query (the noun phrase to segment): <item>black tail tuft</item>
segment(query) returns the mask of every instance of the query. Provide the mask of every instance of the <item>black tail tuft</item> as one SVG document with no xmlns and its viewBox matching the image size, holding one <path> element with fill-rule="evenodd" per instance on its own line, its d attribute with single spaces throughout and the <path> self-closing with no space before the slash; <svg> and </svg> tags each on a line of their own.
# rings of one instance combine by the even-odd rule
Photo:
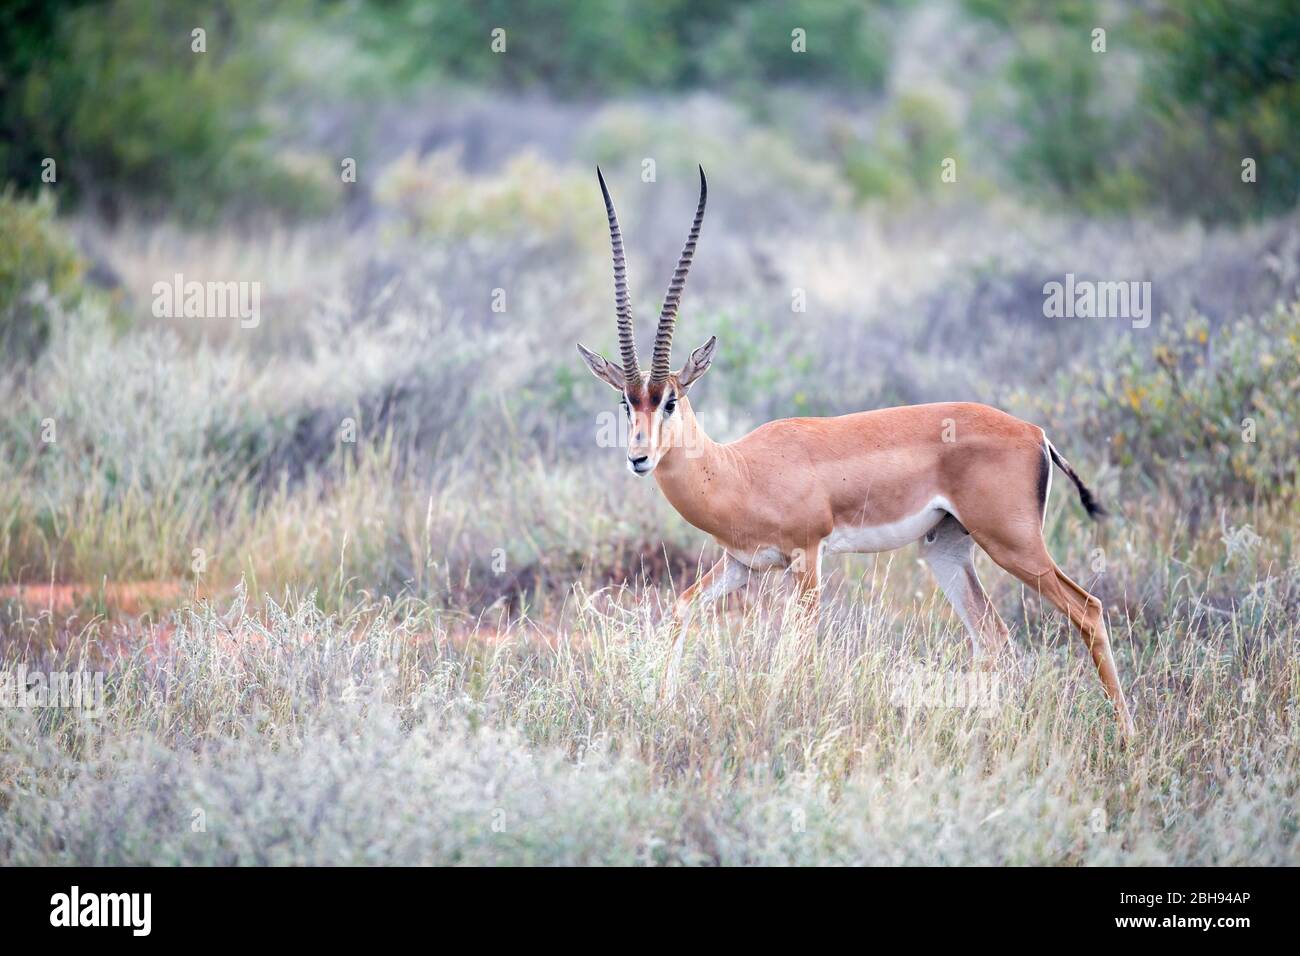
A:
<svg viewBox="0 0 1300 956">
<path fill-rule="evenodd" d="M 1076 485 L 1082 505 L 1091 518 L 1099 521 L 1110 513 L 1103 507 L 1092 492 L 1084 483 L 1077 473 L 1049 441 L 1047 445 L 1052 460 L 1072 481 Z"/>
</svg>

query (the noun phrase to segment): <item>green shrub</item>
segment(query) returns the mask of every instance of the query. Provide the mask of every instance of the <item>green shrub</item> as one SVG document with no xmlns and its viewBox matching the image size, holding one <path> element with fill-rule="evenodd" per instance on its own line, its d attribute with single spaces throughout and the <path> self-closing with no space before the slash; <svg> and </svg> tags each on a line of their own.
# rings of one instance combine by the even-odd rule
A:
<svg viewBox="0 0 1300 956">
<path fill-rule="evenodd" d="M 996 25 L 999 36 L 1011 39 L 1011 50 L 1001 82 L 1005 84 L 982 110 L 986 136 L 1016 185 L 1091 211 L 1130 207 L 1141 200 L 1142 183 L 1135 181 L 1117 159 L 1132 138 L 1130 114 L 1125 93 L 1108 82 L 1124 75 L 1125 57 L 1131 54 L 1132 30 L 1122 30 L 1125 48 L 1099 53 L 1093 50 L 1092 29 L 1099 27 L 1121 32 L 1113 17 L 1104 17 L 1094 0 L 1061 0 L 1043 5 L 1022 0 L 1004 4 L 981 0 L 965 0 L 967 10 Z"/>
<path fill-rule="evenodd" d="M 763 0 L 737 7 L 728 25 L 711 33 L 698 58 L 702 73 L 713 82 L 754 86 L 766 82 L 821 82 L 858 90 L 879 88 L 885 79 L 888 63 L 887 33 L 882 27 L 879 4 L 847 4 L 832 0 Z M 804 30 L 805 52 L 797 53 L 792 50 L 794 29 Z"/>
<path fill-rule="evenodd" d="M 419 48 L 446 78 L 514 87 L 543 83 L 562 92 L 606 93 L 612 88 L 626 88 L 634 84 L 665 86 L 680 72 L 682 51 L 675 42 L 672 18 L 677 4 L 637 4 L 619 0 L 613 4 L 599 0 L 550 0 L 524 5 L 507 0 L 488 0 L 478 3 L 408 4 L 406 22 L 418 26 Z M 495 28 L 505 29 L 506 54 L 493 54 L 489 45 Z"/>
<path fill-rule="evenodd" d="M 57 188 L 113 214 L 130 201 L 149 213 L 165 207 L 192 219 L 211 219 L 228 212 L 251 212 L 268 206 L 294 212 L 317 211 L 329 197 L 276 158 L 258 107 L 277 65 L 268 47 L 265 14 L 250 0 L 225 0 L 217 5 L 153 0 L 116 0 L 70 9 L 52 22 L 46 36 L 5 36 L 0 73 L 7 73 L 1 126 L 12 145 L 0 148 L 0 173 L 25 190 L 39 185 L 43 158 L 56 161 Z M 191 32 L 199 27 L 206 31 L 206 52 L 193 52 Z"/>
<path fill-rule="evenodd" d="M 884 79 L 889 46 L 877 13 L 892 4 L 846 4 L 833 0 L 692 3 L 686 0 L 653 3 L 589 0 L 546 0 L 526 5 L 508 0 L 487 0 L 479 3 L 407 4 L 368 7 L 361 28 L 366 42 L 403 62 L 397 73 L 417 77 L 433 72 L 446 79 L 513 88 L 540 85 L 564 94 L 602 95 L 639 88 L 668 89 L 708 82 L 733 88 L 771 81 L 827 81 L 842 87 L 877 88 Z M 790 48 L 795 27 L 807 32 L 807 53 L 797 54 Z M 494 55 L 490 46 L 496 28 L 505 29 L 506 52 Z"/>
<path fill-rule="evenodd" d="M 564 233 L 591 211 L 591 185 L 588 176 L 551 163 L 533 151 L 522 152 L 509 159 L 498 175 L 470 176 L 462 169 L 458 148 L 431 152 L 420 158 L 409 152 L 396 159 L 383 173 L 375 191 L 379 203 L 399 213 L 403 226 L 412 235 L 456 236 L 479 235 L 500 236 L 523 233 L 543 237 Z"/>
<path fill-rule="evenodd" d="M 941 183 L 942 162 L 947 158 L 957 156 L 960 139 L 958 129 L 941 101 L 922 93 L 902 94 L 882 118 L 871 140 L 862 140 L 847 130 L 835 134 L 836 145 L 846 177 L 859 197 L 870 198 L 902 199 L 912 195 L 933 193 Z"/>
<path fill-rule="evenodd" d="M 1295 147 L 1296 130 L 1300 127 L 1300 84 L 1294 67 L 1300 60 L 1300 16 L 1292 0 L 1169 0 L 1164 16 L 1153 19 L 1151 67 L 1147 70 L 1145 95 L 1162 133 L 1160 147 L 1152 150 L 1146 170 L 1161 204 L 1180 211 L 1191 211 L 1210 219 L 1235 219 L 1287 210 L 1300 201 L 1300 152 Z M 1247 156 L 1257 163 L 1257 182 L 1242 183 L 1240 165 Z M 1182 169 L 1181 176 L 1167 176 L 1170 167 Z"/>
<path fill-rule="evenodd" d="M 0 354 L 30 359 L 44 349 L 49 337 L 49 296 L 59 299 L 72 299 L 78 290 L 83 263 L 69 240 L 57 230 L 53 221 L 54 203 L 48 192 L 32 203 L 18 199 L 11 188 L 0 194 Z"/>
<path fill-rule="evenodd" d="M 1054 397 L 1036 400 L 1020 397 L 1019 402 L 1036 407 L 1036 419 L 1051 421 L 1054 432 L 1087 436 L 1094 444 L 1109 446 L 1111 457 L 1138 480 L 1191 497 L 1226 495 L 1238 498 L 1295 496 L 1297 489 L 1297 464 L 1300 460 L 1300 306 L 1300 301 L 1255 319 L 1244 319 L 1212 332 L 1204 319 L 1195 316 L 1181 323 L 1165 322 L 1150 346 L 1143 332 L 1118 337 L 1108 350 L 1065 371 L 1058 379 Z"/>
<path fill-rule="evenodd" d="M 706 170 L 745 168 L 747 176 L 727 183 L 729 189 L 770 204 L 782 195 L 802 204 L 811 200 L 844 206 L 853 198 L 836 165 L 809 154 L 793 131 L 759 124 L 743 109 L 731 103 L 711 101 L 689 103 L 685 108 L 672 111 L 625 103 L 609 106 L 590 124 L 578 153 L 591 156 L 604 166 L 606 176 L 616 175 L 630 157 L 655 157 L 658 181 L 695 182 L 698 163 Z"/>
<path fill-rule="evenodd" d="M 1020 179 L 1032 185 L 1047 186 L 1081 200 L 1095 187 L 1116 148 L 1116 132 L 1099 106 L 1100 85 L 1093 55 L 1082 39 L 1077 39 L 1073 50 L 1057 36 L 1049 41 L 1044 34 L 1041 43 L 1023 52 L 1013 63 L 1011 78 L 1024 139 L 1013 157 L 1011 170 Z"/>
<path fill-rule="evenodd" d="M 986 136 L 1003 156 L 1016 181 L 1088 211 L 1123 210 L 1145 203 L 1210 220 L 1234 220 L 1290 210 L 1300 198 L 1300 153 L 1294 147 L 1295 130 L 1300 124 L 1300 84 L 1293 66 L 1300 58 L 1300 22 L 1293 0 L 1161 0 L 1153 4 L 1108 9 L 1092 0 L 1060 0 L 1044 4 L 1026 0 L 964 0 L 967 11 L 997 26 L 997 36 L 1013 41 L 1005 78 L 1012 96 L 993 95 Z M 1107 28 L 1107 51 L 1092 52 L 1091 30 Z M 1248 157 L 1256 162 L 1256 182 L 1242 182 L 1242 161 Z"/>
</svg>

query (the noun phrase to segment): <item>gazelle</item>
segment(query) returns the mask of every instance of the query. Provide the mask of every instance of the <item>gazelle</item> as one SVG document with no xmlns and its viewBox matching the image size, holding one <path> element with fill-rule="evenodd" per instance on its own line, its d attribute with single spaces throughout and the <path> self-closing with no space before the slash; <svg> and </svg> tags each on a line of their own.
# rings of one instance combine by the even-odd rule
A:
<svg viewBox="0 0 1300 956">
<path fill-rule="evenodd" d="M 578 344 L 578 350 L 594 375 L 618 391 L 629 422 L 627 466 L 637 476 L 652 474 L 671 505 L 692 525 L 713 536 L 724 552 L 721 559 L 676 599 L 670 631 L 673 646 L 663 688 L 673 694 L 687 624 L 694 604 L 717 601 L 743 585 L 751 572 L 782 568 L 792 572 L 815 625 L 824 554 L 884 552 L 918 541 L 922 557 L 971 637 L 976 659 L 987 665 L 1008 643 L 1008 630 L 980 584 L 973 563 L 974 545 L 1065 613 L 1084 639 L 1125 737 L 1133 734 L 1133 723 L 1117 675 L 1101 602 L 1072 580 L 1054 562 L 1041 535 L 1054 463 L 1072 480 L 1090 517 L 1105 514 L 1088 488 L 1039 427 L 988 406 L 971 403 L 943 403 L 887 408 L 828 418 L 792 418 L 768 422 L 733 443 L 717 444 L 702 430 L 689 400 L 689 389 L 708 370 L 716 348 L 715 336 L 693 351 L 678 372 L 671 371 L 670 352 L 680 298 L 697 243 L 706 204 L 707 183 L 701 167 L 698 207 L 661 310 L 648 377 L 643 374 L 637 356 L 621 235 L 612 199 L 598 169 L 612 243 L 616 318 L 621 366 Z"/>
</svg>

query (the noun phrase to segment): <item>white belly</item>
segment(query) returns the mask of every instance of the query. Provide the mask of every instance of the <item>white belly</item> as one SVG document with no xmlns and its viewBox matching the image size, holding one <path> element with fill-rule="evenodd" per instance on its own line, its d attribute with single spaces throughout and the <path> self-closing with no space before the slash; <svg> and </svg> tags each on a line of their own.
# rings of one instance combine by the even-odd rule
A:
<svg viewBox="0 0 1300 956">
<path fill-rule="evenodd" d="M 829 553 L 871 553 L 894 550 L 919 539 L 941 521 L 946 513 L 952 513 L 952 507 L 945 497 L 936 496 L 924 507 L 914 514 L 891 523 L 869 526 L 837 526 L 825 540 L 825 550 Z"/>
<path fill-rule="evenodd" d="M 746 552 L 737 551 L 727 548 L 727 552 L 739 562 L 753 571 L 762 571 L 780 567 L 783 568 L 790 564 L 790 558 L 778 548 L 773 546 L 763 546 Z"/>
</svg>

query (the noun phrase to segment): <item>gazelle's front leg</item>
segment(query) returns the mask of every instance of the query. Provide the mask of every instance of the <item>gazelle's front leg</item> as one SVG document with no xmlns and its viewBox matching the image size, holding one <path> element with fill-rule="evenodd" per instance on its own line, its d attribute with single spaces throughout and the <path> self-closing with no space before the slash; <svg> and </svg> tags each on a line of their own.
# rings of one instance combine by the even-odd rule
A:
<svg viewBox="0 0 1300 956">
<path fill-rule="evenodd" d="M 693 612 L 695 601 L 706 604 L 723 598 L 737 589 L 747 581 L 749 569 L 727 553 L 714 566 L 680 594 L 674 605 L 670 629 L 671 649 L 663 683 L 662 696 L 664 700 L 670 699 L 676 692 L 678 675 L 685 642 L 686 630 Z"/>
<path fill-rule="evenodd" d="M 815 541 L 804 548 L 796 549 L 791 558 L 790 571 L 795 576 L 797 611 L 801 622 L 815 634 L 820 621 L 820 607 L 822 588 L 822 571 L 823 541 Z"/>
</svg>

